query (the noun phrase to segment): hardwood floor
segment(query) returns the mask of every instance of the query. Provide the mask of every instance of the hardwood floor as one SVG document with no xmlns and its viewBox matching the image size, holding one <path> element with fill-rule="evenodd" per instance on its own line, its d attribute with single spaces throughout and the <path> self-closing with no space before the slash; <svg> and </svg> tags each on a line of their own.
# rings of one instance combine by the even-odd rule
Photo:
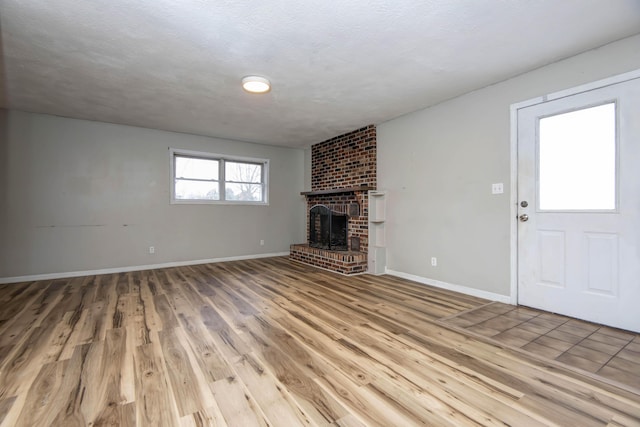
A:
<svg viewBox="0 0 640 427">
<path fill-rule="evenodd" d="M 0 426 L 100 426 L 104 425 L 175 426 L 323 426 L 500 425 L 625 426 L 640 425 L 640 395 L 569 369 L 454 328 L 438 320 L 485 305 L 488 301 L 424 286 L 388 276 L 345 277 L 279 258 L 264 259 L 0 286 Z"/>
</svg>

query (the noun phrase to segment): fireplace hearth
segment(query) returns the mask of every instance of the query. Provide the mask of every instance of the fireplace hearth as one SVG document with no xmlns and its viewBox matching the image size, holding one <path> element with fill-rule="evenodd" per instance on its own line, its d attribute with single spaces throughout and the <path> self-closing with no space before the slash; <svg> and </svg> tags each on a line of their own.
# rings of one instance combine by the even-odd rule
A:
<svg viewBox="0 0 640 427">
<path fill-rule="evenodd" d="M 290 258 L 304 263 L 309 264 L 347 275 L 361 273 L 367 271 L 367 247 L 366 232 L 369 186 L 303 193 L 307 199 L 308 207 L 307 214 L 307 242 L 303 244 L 292 244 L 290 250 Z"/>
</svg>

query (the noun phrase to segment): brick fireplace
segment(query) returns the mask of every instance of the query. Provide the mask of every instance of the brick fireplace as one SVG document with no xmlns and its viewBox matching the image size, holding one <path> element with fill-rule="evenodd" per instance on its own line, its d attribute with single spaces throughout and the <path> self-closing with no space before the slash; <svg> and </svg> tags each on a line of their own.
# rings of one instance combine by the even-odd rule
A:
<svg viewBox="0 0 640 427">
<path fill-rule="evenodd" d="M 345 274 L 355 274 L 367 271 L 368 234 L 368 190 L 376 189 L 376 129 L 373 124 L 312 146 L 311 191 L 302 193 L 307 199 L 307 243 L 293 244 L 290 249 L 290 258 L 299 261 Z M 312 209 L 318 210 L 332 212 L 337 216 L 347 216 L 347 237 L 345 250 L 332 250 L 313 243 L 314 237 L 320 227 L 318 219 L 311 225 L 310 220 Z"/>
</svg>

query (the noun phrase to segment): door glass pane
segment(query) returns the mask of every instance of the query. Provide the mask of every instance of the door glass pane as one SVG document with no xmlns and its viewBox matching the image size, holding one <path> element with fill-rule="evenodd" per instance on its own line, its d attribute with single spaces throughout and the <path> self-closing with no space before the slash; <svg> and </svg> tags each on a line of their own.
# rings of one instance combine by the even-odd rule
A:
<svg viewBox="0 0 640 427">
<path fill-rule="evenodd" d="M 544 210 L 614 210 L 616 206 L 616 132 L 615 103 L 602 105 L 544 118 L 539 121 L 539 209 Z"/>
</svg>

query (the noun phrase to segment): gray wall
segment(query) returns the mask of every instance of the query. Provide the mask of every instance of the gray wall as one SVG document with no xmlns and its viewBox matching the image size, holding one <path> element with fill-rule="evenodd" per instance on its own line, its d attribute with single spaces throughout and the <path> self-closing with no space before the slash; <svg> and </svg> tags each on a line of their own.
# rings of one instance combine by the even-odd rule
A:
<svg viewBox="0 0 640 427">
<path fill-rule="evenodd" d="M 440 104 L 378 125 L 378 188 L 388 191 L 386 224 L 387 268 L 399 272 L 503 295 L 510 295 L 510 104 L 640 68 L 640 36 L 635 36 L 536 70 Z M 491 183 L 505 183 L 505 194 L 491 195 Z M 429 260 L 434 256 L 438 258 L 438 267 L 432 267 Z"/>
<path fill-rule="evenodd" d="M 298 192 L 305 190 L 304 151 L 132 127 L 12 111 L 0 110 L 0 278 L 36 274 L 57 273 L 281 252 L 288 252 L 289 244 L 305 241 L 305 200 Z M 170 205 L 169 147 L 270 159 L 270 185 L 269 206 L 188 205 Z M 154 245 L 157 253 L 150 255 L 147 249 Z M 261 239 L 265 240 L 265 246 L 258 245 Z"/>
</svg>

